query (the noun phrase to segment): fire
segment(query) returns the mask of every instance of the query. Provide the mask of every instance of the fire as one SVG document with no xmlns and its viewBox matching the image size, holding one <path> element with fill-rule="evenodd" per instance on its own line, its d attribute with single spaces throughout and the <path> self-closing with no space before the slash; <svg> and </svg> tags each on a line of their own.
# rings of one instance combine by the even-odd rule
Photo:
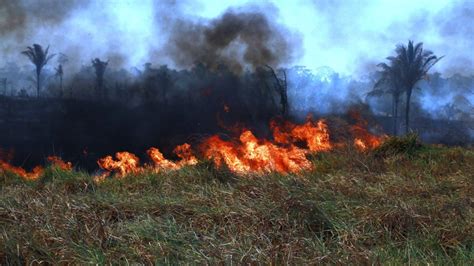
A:
<svg viewBox="0 0 474 266">
<path fill-rule="evenodd" d="M 239 124 L 229 127 L 224 127 L 237 138 L 224 139 L 218 135 L 213 135 L 201 141 L 197 149 L 201 157 L 213 162 L 217 168 L 226 168 L 235 173 L 242 175 L 275 172 L 286 174 L 291 173 L 296 173 L 313 169 L 313 165 L 306 155 L 313 153 L 328 151 L 341 145 L 331 143 L 328 126 L 325 120 L 315 121 L 309 116 L 304 124 L 295 124 L 288 121 L 274 120 L 269 123 L 273 139 L 257 138 L 254 133 Z M 194 154 L 190 144 L 186 143 L 175 147 L 173 151 L 180 160 L 168 160 L 158 148 L 153 147 L 147 150 L 147 154 L 152 164 L 141 164 L 139 159 L 136 155 L 126 151 L 116 152 L 115 157 L 107 156 L 100 159 L 96 162 L 102 170 L 106 170 L 103 174 L 95 176 L 94 180 L 101 182 L 112 173 L 121 178 L 127 175 L 138 173 L 148 170 L 155 172 L 179 170 L 184 167 L 198 164 L 199 160 Z M 372 134 L 367 130 L 368 122 L 362 119 L 358 113 L 354 112 L 350 114 L 358 122 L 349 129 L 354 138 L 352 143 L 358 150 L 363 151 L 375 148 L 381 144 L 385 137 Z M 6 160 L 0 160 L 0 172 L 8 171 L 18 175 L 28 180 L 38 179 L 44 172 L 42 166 L 37 166 L 30 172 L 20 167 L 11 166 Z M 46 159 L 54 166 L 69 172 L 73 167 L 70 162 L 66 162 L 56 156 L 50 156 Z"/>
<path fill-rule="evenodd" d="M 192 153 L 191 146 L 186 143 L 176 147 L 173 152 L 178 156 L 181 160 L 177 162 L 173 162 L 165 159 L 163 155 L 158 149 L 153 147 L 148 150 L 147 153 L 153 162 L 154 164 L 154 168 L 156 171 L 165 170 L 177 170 L 187 165 L 194 165 L 198 163 L 197 159 Z"/>
<path fill-rule="evenodd" d="M 29 172 L 24 169 L 23 168 L 14 166 L 4 161 L 0 161 L 0 172 L 10 172 L 21 177 L 26 180 L 35 180 L 39 178 L 43 172 L 43 168 L 41 166 L 37 166 L 30 172 Z"/>
<path fill-rule="evenodd" d="M 113 159 L 112 156 L 107 156 L 98 160 L 98 165 L 103 169 L 110 172 L 114 171 L 117 172 L 120 177 L 124 176 L 131 173 L 136 173 L 140 170 L 138 157 L 131 153 L 127 152 L 118 152 L 115 154 L 116 160 Z"/>
<path fill-rule="evenodd" d="M 267 140 L 258 140 L 251 131 L 246 130 L 239 136 L 239 142 L 229 141 L 222 140 L 219 136 L 213 136 L 205 140 L 201 146 L 204 157 L 213 161 L 217 167 L 221 167 L 225 165 L 231 171 L 239 174 L 258 173 L 278 172 L 282 173 L 297 172 L 304 170 L 308 170 L 312 168 L 312 164 L 306 157 L 307 150 L 291 145 L 288 147 L 280 147 Z"/>
<path fill-rule="evenodd" d="M 71 162 L 67 162 L 63 161 L 60 157 L 56 156 L 48 156 L 47 159 L 50 163 L 56 167 L 57 167 L 63 170 L 68 171 L 72 170 L 72 164 Z"/>
<path fill-rule="evenodd" d="M 376 147 L 380 146 L 383 141 L 386 137 L 385 135 L 381 136 L 375 135 L 371 133 L 367 130 L 368 126 L 368 122 L 362 118 L 358 112 L 351 112 L 350 114 L 356 121 L 355 125 L 351 126 L 350 130 L 353 136 L 354 136 L 354 140 L 353 144 L 357 149 L 361 151 L 365 151 L 376 148 Z"/>
<path fill-rule="evenodd" d="M 280 121 L 274 120 L 269 124 L 272 131 L 273 141 L 265 139 L 259 139 L 249 130 L 238 124 L 234 126 L 224 128 L 235 134 L 238 138 L 226 140 L 217 135 L 206 138 L 200 144 L 198 149 L 203 158 L 211 160 L 217 168 L 225 167 L 235 173 L 243 175 L 252 174 L 260 174 L 272 172 L 285 173 L 296 173 L 312 169 L 313 165 L 306 156 L 312 153 L 332 150 L 334 146 L 330 140 L 329 130 L 325 120 L 315 121 L 309 116 L 304 124 L 295 124 L 288 121 Z M 198 159 L 192 152 L 191 146 L 186 143 L 175 148 L 174 153 L 181 159 L 177 162 L 166 159 L 159 149 L 152 147 L 146 152 L 153 163 L 152 170 L 158 172 L 165 170 L 177 170 L 187 165 L 194 165 L 198 163 Z M 143 170 L 147 167 L 140 166 L 138 157 L 127 152 L 116 153 L 116 160 L 109 156 L 99 160 L 99 166 L 109 172 L 116 172 L 120 177 Z M 369 133 L 365 128 L 368 123 L 359 118 L 357 125 L 352 126 L 351 131 L 355 138 L 354 142 L 357 148 L 362 151 L 373 148 L 381 144 L 382 138 Z"/>
<path fill-rule="evenodd" d="M 306 122 L 301 125 L 297 125 L 290 122 L 286 121 L 282 123 L 283 125 L 279 126 L 275 120 L 271 122 L 271 127 L 273 130 L 273 137 L 277 143 L 288 144 L 298 142 L 298 141 L 306 143 L 307 146 L 311 152 L 327 151 L 333 148 L 329 138 L 329 131 L 327 125 L 324 120 L 320 120 L 316 122 L 312 121 L 312 117 L 308 117 Z"/>
<path fill-rule="evenodd" d="M 139 158 L 134 154 L 127 152 L 116 152 L 114 160 L 112 156 L 107 156 L 98 160 L 98 166 L 108 172 L 98 177 L 97 180 L 102 180 L 111 172 L 115 172 L 120 178 L 132 173 L 137 173 L 145 170 L 147 166 L 141 166 Z M 180 158 L 180 161 L 174 162 L 166 159 L 159 149 L 153 147 L 146 151 L 153 164 L 152 170 L 156 172 L 164 170 L 177 170 L 187 165 L 194 165 L 198 163 L 198 159 L 192 154 L 191 146 L 186 143 L 176 147 L 173 152 Z"/>
<path fill-rule="evenodd" d="M 273 135 L 274 143 L 264 139 L 258 140 L 250 130 L 243 130 L 239 137 L 239 141 L 227 141 L 223 140 L 218 136 L 213 136 L 205 140 L 201 146 L 201 151 L 205 158 L 212 160 L 217 167 L 223 167 L 224 165 L 233 172 L 240 174 L 277 172 L 282 173 L 295 173 L 312 169 L 312 163 L 305 157 L 308 153 L 313 152 L 326 151 L 332 148 L 329 138 L 329 134 L 327 126 L 324 120 L 315 122 L 309 117 L 305 124 L 299 125 L 286 121 L 278 123 L 275 119 L 271 122 L 270 126 L 273 131 Z M 301 148 L 295 144 L 302 142 L 307 147 Z"/>
<path fill-rule="evenodd" d="M 21 177 L 26 180 L 35 180 L 39 178 L 44 172 L 44 168 L 41 166 L 35 166 L 31 172 L 29 172 L 22 168 L 14 166 L 7 162 L 0 159 L 0 172 L 10 172 Z M 68 171 L 72 170 L 72 163 L 63 161 L 60 157 L 54 156 L 48 156 L 47 159 L 50 164 L 63 170 Z"/>
</svg>

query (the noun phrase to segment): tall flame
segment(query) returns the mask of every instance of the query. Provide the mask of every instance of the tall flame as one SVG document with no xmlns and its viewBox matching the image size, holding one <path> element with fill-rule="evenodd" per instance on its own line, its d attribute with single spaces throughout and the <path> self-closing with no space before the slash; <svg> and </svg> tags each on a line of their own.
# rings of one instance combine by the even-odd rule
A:
<svg viewBox="0 0 474 266">
<path fill-rule="evenodd" d="M 264 139 L 258 140 L 251 131 L 245 130 L 240 134 L 239 141 L 225 141 L 216 135 L 209 138 L 204 141 L 201 146 L 201 151 L 206 158 L 212 160 L 217 167 L 225 166 L 234 172 L 241 174 L 275 172 L 283 173 L 298 172 L 312 169 L 312 165 L 306 156 L 309 152 L 327 151 L 332 148 L 326 123 L 322 120 L 315 122 L 309 117 L 305 124 L 299 125 L 294 124 L 287 121 L 279 123 L 274 119 L 270 125 L 273 132 L 274 143 Z M 306 147 L 302 148 L 295 144 L 302 141 Z"/>
<path fill-rule="evenodd" d="M 306 157 L 306 150 L 291 145 L 288 147 L 280 147 L 267 140 L 258 140 L 251 131 L 247 130 L 239 136 L 239 142 L 222 140 L 219 136 L 213 136 L 205 140 L 201 146 L 201 151 L 206 158 L 212 160 L 218 168 L 225 165 L 230 171 L 240 174 L 257 173 L 278 172 L 282 173 L 297 172 L 304 170 L 308 170 L 312 168 L 312 164 Z"/>
</svg>

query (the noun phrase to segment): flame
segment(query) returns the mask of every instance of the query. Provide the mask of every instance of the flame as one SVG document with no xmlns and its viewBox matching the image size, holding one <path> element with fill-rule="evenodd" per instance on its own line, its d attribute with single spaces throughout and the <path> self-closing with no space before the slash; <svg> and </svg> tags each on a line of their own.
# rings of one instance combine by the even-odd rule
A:
<svg viewBox="0 0 474 266">
<path fill-rule="evenodd" d="M 324 120 L 314 122 L 309 116 L 305 124 L 299 125 L 286 121 L 278 123 L 275 119 L 271 122 L 270 126 L 273 131 L 273 135 L 274 143 L 264 139 L 258 140 L 250 130 L 243 130 L 239 137 L 239 141 L 226 141 L 215 135 L 205 140 L 201 146 L 201 151 L 205 158 L 212 160 L 217 167 L 223 167 L 224 165 L 232 171 L 239 174 L 276 172 L 283 173 L 295 173 L 312 169 L 312 163 L 305 157 L 309 152 L 329 151 L 332 147 L 329 138 L 329 132 L 326 124 Z M 303 142 L 307 148 L 301 148 L 294 144 Z"/>
<path fill-rule="evenodd" d="M 44 172 L 44 168 L 41 166 L 37 166 L 33 168 L 31 172 L 26 171 L 24 168 L 20 167 L 14 166 L 7 162 L 0 159 L 0 172 L 10 172 L 21 177 L 26 180 L 37 180 Z M 60 157 L 54 156 L 48 156 L 47 159 L 52 165 L 66 171 L 72 170 L 72 163 L 63 161 Z"/>
<path fill-rule="evenodd" d="M 10 172 L 21 177 L 26 180 L 35 180 L 39 178 L 43 172 L 43 168 L 40 166 L 35 166 L 31 172 L 29 172 L 24 169 L 20 167 L 17 167 L 12 165 L 7 162 L 0 160 L 0 171 L 3 172 Z"/>
<path fill-rule="evenodd" d="M 243 175 L 250 174 L 260 174 L 272 172 L 285 173 L 295 173 L 313 169 L 313 165 L 306 156 L 311 153 L 331 150 L 334 146 L 330 141 L 329 131 L 325 120 L 315 121 L 309 116 L 305 123 L 300 125 L 285 121 L 273 120 L 270 125 L 273 134 L 273 141 L 258 138 L 249 130 L 239 125 L 233 126 L 231 131 L 239 138 L 226 140 L 217 135 L 210 136 L 202 141 L 199 146 L 199 151 L 204 158 L 212 161 L 218 169 L 224 167 L 235 173 Z M 186 143 L 175 148 L 174 153 L 181 159 L 177 162 L 166 159 L 159 149 L 154 147 L 150 148 L 147 153 L 153 163 L 152 170 L 158 172 L 165 170 L 177 170 L 187 165 L 194 165 L 198 163 L 197 157 L 193 155 L 191 146 Z M 100 167 L 109 172 L 115 172 L 121 177 L 144 170 L 146 166 L 140 166 L 138 157 L 127 152 L 116 153 L 116 161 L 110 155 L 98 161 Z M 368 143 L 360 141 L 364 146 Z M 100 178 L 106 178 L 108 173 Z"/>
<path fill-rule="evenodd" d="M 292 145 L 288 147 L 280 147 L 267 140 L 258 140 L 251 131 L 246 130 L 239 136 L 239 142 L 222 140 L 219 136 L 215 135 L 205 140 L 201 146 L 201 151 L 206 158 L 212 160 L 218 168 L 225 165 L 231 171 L 240 174 L 277 172 L 281 173 L 298 172 L 311 169 L 313 164 L 306 158 L 307 151 Z"/>
<path fill-rule="evenodd" d="M 155 167 L 153 168 L 157 171 L 164 170 L 177 170 L 187 165 L 194 165 L 198 163 L 197 159 L 192 153 L 191 146 L 186 143 L 176 147 L 173 152 L 178 156 L 181 160 L 177 162 L 173 162 L 165 159 L 163 155 L 158 149 L 153 147 L 146 152 L 153 162 Z"/>
<path fill-rule="evenodd" d="M 107 156 L 98 160 L 99 167 L 108 172 L 95 177 L 96 180 L 100 182 L 108 176 L 111 172 L 115 172 L 120 178 L 132 173 L 138 173 L 144 171 L 145 167 L 141 166 L 139 158 L 134 154 L 127 152 L 116 152 L 114 160 L 112 156 Z M 147 150 L 147 153 L 153 163 L 153 171 L 158 172 L 164 170 L 177 170 L 187 165 L 194 165 L 198 163 L 198 159 L 193 155 L 190 144 L 185 143 L 176 147 L 173 152 L 180 158 L 180 161 L 176 162 L 171 161 L 165 158 L 158 148 L 153 147 Z"/>
<path fill-rule="evenodd" d="M 98 160 L 99 167 L 107 171 L 112 172 L 117 172 L 118 176 L 122 177 L 128 174 L 133 173 L 138 173 L 141 169 L 139 165 L 139 161 L 138 157 L 131 153 L 127 152 L 116 152 L 115 156 L 117 160 L 113 160 L 112 156 L 107 156 Z"/>
<path fill-rule="evenodd" d="M 356 125 L 351 126 L 350 130 L 354 138 L 353 145 L 360 151 L 365 151 L 376 148 L 381 145 L 383 141 L 386 137 L 386 135 L 379 136 L 371 133 L 367 130 L 368 126 L 368 122 L 362 118 L 359 112 L 353 111 L 349 113 L 351 117 L 356 120 Z"/>
<path fill-rule="evenodd" d="M 61 169 L 61 170 L 68 171 L 72 170 L 72 164 L 71 162 L 67 162 L 63 161 L 60 157 L 56 156 L 48 156 L 47 159 L 52 165 Z"/>
<path fill-rule="evenodd" d="M 283 122 L 280 127 L 274 119 L 271 123 L 271 127 L 273 130 L 273 135 L 274 139 L 277 143 L 288 144 L 298 142 L 305 142 L 310 151 L 315 152 L 323 151 L 327 151 L 332 149 L 332 144 L 330 143 L 329 132 L 327 125 L 325 120 L 320 120 L 315 123 L 309 115 L 306 122 L 301 125 L 297 125 L 287 121 Z"/>
<path fill-rule="evenodd" d="M 329 131 L 326 121 L 323 119 L 315 121 L 309 116 L 304 124 L 295 124 L 288 121 L 272 120 L 270 126 L 272 133 L 272 140 L 256 137 L 253 132 L 247 129 L 238 123 L 233 126 L 227 126 L 220 120 L 222 126 L 232 133 L 237 138 L 224 139 L 217 135 L 210 136 L 201 141 L 198 150 L 204 159 L 211 160 L 217 168 L 225 167 L 235 173 L 243 175 L 252 174 L 260 174 L 272 172 L 285 173 L 295 173 L 314 169 L 311 161 L 307 158 L 307 154 L 332 150 L 340 145 L 331 143 Z M 105 172 L 94 177 L 95 182 L 101 182 L 113 172 L 120 178 L 130 174 L 138 173 L 148 170 L 156 172 L 178 170 L 186 166 L 198 164 L 199 160 L 194 154 L 190 144 L 186 143 L 176 146 L 173 151 L 180 160 L 175 161 L 167 159 L 159 149 L 154 147 L 147 150 L 147 154 L 153 164 L 140 164 L 140 160 L 135 154 L 125 151 L 117 152 L 114 157 L 109 155 L 100 159 L 96 162 Z M 365 151 L 379 146 L 386 136 L 378 136 L 371 133 L 367 130 L 368 122 L 362 119 L 357 112 L 350 113 L 358 123 L 350 127 L 350 131 L 354 138 L 352 143 L 359 151 Z M 6 160 L 0 160 L 0 172 L 8 171 L 16 174 L 27 180 L 36 180 L 45 172 L 41 166 L 37 166 L 30 172 L 20 167 L 11 166 Z M 56 156 L 50 156 L 46 159 L 53 165 L 67 171 L 72 170 L 73 165 Z"/>
</svg>

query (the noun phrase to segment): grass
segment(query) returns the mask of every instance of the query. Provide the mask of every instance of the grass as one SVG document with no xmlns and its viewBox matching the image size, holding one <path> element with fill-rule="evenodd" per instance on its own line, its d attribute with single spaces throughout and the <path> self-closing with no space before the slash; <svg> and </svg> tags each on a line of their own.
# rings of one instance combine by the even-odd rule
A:
<svg viewBox="0 0 474 266">
<path fill-rule="evenodd" d="M 466 265 L 474 263 L 473 210 L 474 153 L 473 149 L 414 145 L 408 140 L 394 140 L 374 152 L 360 153 L 348 148 L 315 155 L 311 158 L 316 170 L 298 175 L 267 174 L 263 176 L 239 177 L 225 171 L 215 170 L 206 163 L 173 172 L 158 174 L 150 173 L 118 179 L 109 179 L 97 185 L 88 174 L 79 171 L 67 172 L 49 167 L 41 179 L 28 182 L 8 173 L 0 174 L 0 264 L 28 264 L 36 262 L 51 264 L 104 264 L 153 263 L 160 264 L 203 263 L 237 263 L 314 264 L 319 263 L 342 264 L 413 264 Z M 400 141 L 410 142 L 408 151 Z"/>
</svg>

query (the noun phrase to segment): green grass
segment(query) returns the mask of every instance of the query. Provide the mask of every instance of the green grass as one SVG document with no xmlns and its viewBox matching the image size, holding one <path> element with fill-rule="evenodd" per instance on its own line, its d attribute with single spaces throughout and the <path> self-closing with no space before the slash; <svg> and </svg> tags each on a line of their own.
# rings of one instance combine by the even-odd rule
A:
<svg viewBox="0 0 474 266">
<path fill-rule="evenodd" d="M 158 174 L 150 173 L 118 179 L 109 179 L 97 185 L 88 174 L 75 171 L 69 173 L 49 167 L 40 181 L 28 182 L 8 173 L 0 174 L 0 264 L 26 264 L 37 262 L 57 264 L 156 263 L 160 264 L 197 263 L 250 263 L 255 262 L 285 264 L 329 263 L 334 264 L 413 264 L 466 265 L 474 263 L 473 233 L 474 151 L 470 149 L 412 145 L 412 141 L 405 140 L 410 147 L 407 151 L 398 139 L 394 144 L 396 152 L 391 152 L 388 144 L 380 151 L 361 153 L 347 149 L 314 155 L 311 159 L 316 167 L 314 171 L 298 175 L 285 175 L 271 174 L 262 176 L 240 177 L 214 169 L 205 163 L 174 172 Z"/>
</svg>

